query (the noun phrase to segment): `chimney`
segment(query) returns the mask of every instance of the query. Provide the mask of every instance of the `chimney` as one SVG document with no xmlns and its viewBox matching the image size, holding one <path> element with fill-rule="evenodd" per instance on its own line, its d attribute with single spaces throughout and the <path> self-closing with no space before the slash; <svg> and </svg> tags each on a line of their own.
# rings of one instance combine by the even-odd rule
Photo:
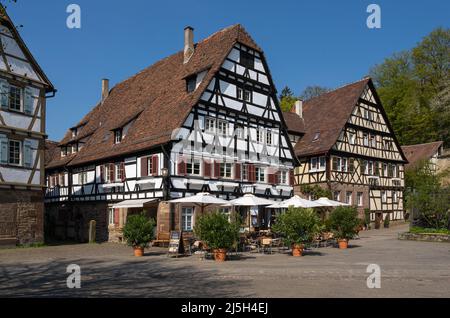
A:
<svg viewBox="0 0 450 318">
<path fill-rule="evenodd" d="M 194 52 L 194 35 L 193 33 L 194 29 L 192 27 L 188 26 L 184 28 L 184 64 L 188 62 Z"/>
<path fill-rule="evenodd" d="M 101 102 L 103 103 L 106 98 L 108 97 L 109 93 L 109 79 L 102 79 L 102 95 Z"/>
<path fill-rule="evenodd" d="M 290 110 L 293 112 L 294 112 L 302 118 L 303 118 L 303 101 L 301 100 L 297 100 L 295 103 L 294 107 Z"/>
</svg>

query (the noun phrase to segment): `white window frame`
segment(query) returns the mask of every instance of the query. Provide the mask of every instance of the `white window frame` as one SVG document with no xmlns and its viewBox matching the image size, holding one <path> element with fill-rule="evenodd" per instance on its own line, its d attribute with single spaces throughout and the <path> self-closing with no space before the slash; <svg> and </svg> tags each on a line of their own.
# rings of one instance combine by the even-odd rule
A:
<svg viewBox="0 0 450 318">
<path fill-rule="evenodd" d="M 8 96 L 8 109 L 15 112 L 23 112 L 24 107 L 23 106 L 24 97 L 23 99 L 24 89 L 20 87 L 15 85 L 9 85 Z M 11 89 L 18 89 L 20 97 L 18 98 L 20 99 L 19 104 L 20 104 L 19 109 L 12 108 L 11 105 L 12 98 L 11 97 Z"/>
<path fill-rule="evenodd" d="M 230 179 L 232 178 L 232 165 L 233 167 L 232 163 L 229 163 L 224 162 L 220 163 L 220 176 L 221 178 Z"/>
<path fill-rule="evenodd" d="M 181 225 L 182 231 L 187 232 L 189 232 L 193 231 L 194 225 L 194 208 L 192 207 L 182 207 L 181 216 Z M 190 223 L 190 226 L 187 224 Z"/>
<path fill-rule="evenodd" d="M 17 166 L 21 166 L 23 161 L 23 147 L 22 141 L 13 139 L 8 139 L 8 164 L 10 165 Z M 11 162 L 11 143 L 17 143 L 18 145 L 19 159 L 19 163 L 15 163 Z M 14 148 L 16 148 L 15 145 Z"/>
<path fill-rule="evenodd" d="M 110 174 L 111 176 L 110 172 L 111 166 L 110 164 L 106 164 L 105 166 L 104 164 L 104 179 L 105 183 L 110 183 L 114 182 L 114 180 L 110 180 Z"/>
<path fill-rule="evenodd" d="M 264 134 L 264 130 L 263 129 L 257 128 L 256 131 L 256 142 L 258 143 L 262 143 L 264 142 L 263 138 Z"/>
<path fill-rule="evenodd" d="M 87 171 L 81 171 L 79 174 L 79 184 L 83 185 L 87 183 Z"/>
<path fill-rule="evenodd" d="M 189 175 L 197 176 L 201 176 L 202 171 L 201 170 L 201 161 L 198 159 L 193 159 L 186 162 L 186 173 Z M 196 170 L 196 166 L 198 166 L 198 173 L 195 173 L 197 169 Z"/>
<path fill-rule="evenodd" d="M 336 201 L 340 201 L 340 197 L 341 191 L 334 191 L 333 194 L 333 199 Z"/>
<path fill-rule="evenodd" d="M 387 203 L 387 191 L 383 190 L 381 192 L 381 202 L 383 203 Z"/>
<path fill-rule="evenodd" d="M 248 164 L 242 164 L 241 175 L 242 181 L 249 181 L 248 168 Z"/>
<path fill-rule="evenodd" d="M 206 117 L 205 122 L 205 132 L 211 133 L 215 133 L 216 131 L 216 119 L 211 117 Z"/>
<path fill-rule="evenodd" d="M 272 143 L 272 131 L 270 130 L 266 130 L 266 143 L 269 145 L 273 144 Z"/>
<path fill-rule="evenodd" d="M 341 160 L 341 167 L 340 171 L 345 172 L 349 171 L 348 170 L 348 159 L 344 157 Z"/>
<path fill-rule="evenodd" d="M 121 142 L 123 138 L 123 133 L 122 129 L 118 129 L 114 131 L 114 143 L 117 144 Z"/>
<path fill-rule="evenodd" d="M 255 177 L 257 182 L 260 182 L 265 183 L 266 181 L 266 168 L 264 167 L 256 167 L 255 170 Z M 262 180 L 261 178 L 262 176 Z"/>
<path fill-rule="evenodd" d="M 363 192 L 357 192 L 357 205 L 359 206 L 363 206 Z"/>
<path fill-rule="evenodd" d="M 356 140 L 356 133 L 351 131 L 349 131 L 349 144 L 354 145 Z"/>
<path fill-rule="evenodd" d="M 115 216 L 115 209 L 113 208 L 109 208 L 109 210 L 108 221 L 109 225 L 113 225 L 116 223 L 114 222 Z"/>
<path fill-rule="evenodd" d="M 217 120 L 217 125 L 216 129 L 218 134 L 225 136 L 227 136 L 229 131 L 229 125 L 228 121 L 224 120 Z"/>
<path fill-rule="evenodd" d="M 369 134 L 367 133 L 363 133 L 363 145 L 367 147 L 369 146 Z"/>
<path fill-rule="evenodd" d="M 122 182 L 122 179 L 120 178 L 119 177 L 120 168 L 121 164 L 119 163 L 115 163 L 114 166 L 115 171 L 114 176 L 116 180 L 114 181 L 118 182 Z M 125 173 L 125 171 L 122 172 Z"/>
<path fill-rule="evenodd" d="M 284 170 L 281 170 L 279 174 L 280 178 L 279 183 L 282 184 L 288 184 L 288 171 Z"/>
<path fill-rule="evenodd" d="M 346 191 L 345 198 L 345 203 L 352 205 L 350 204 L 352 204 L 353 194 L 351 191 Z"/>
</svg>

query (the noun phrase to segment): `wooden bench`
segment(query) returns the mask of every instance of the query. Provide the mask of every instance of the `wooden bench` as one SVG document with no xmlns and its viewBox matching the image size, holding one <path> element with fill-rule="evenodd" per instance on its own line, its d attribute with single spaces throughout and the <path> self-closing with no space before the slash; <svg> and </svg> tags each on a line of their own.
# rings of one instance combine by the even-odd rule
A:
<svg viewBox="0 0 450 318">
<path fill-rule="evenodd" d="M 158 233 L 156 240 L 153 240 L 152 243 L 153 246 L 168 247 L 170 240 L 170 233 Z"/>
</svg>

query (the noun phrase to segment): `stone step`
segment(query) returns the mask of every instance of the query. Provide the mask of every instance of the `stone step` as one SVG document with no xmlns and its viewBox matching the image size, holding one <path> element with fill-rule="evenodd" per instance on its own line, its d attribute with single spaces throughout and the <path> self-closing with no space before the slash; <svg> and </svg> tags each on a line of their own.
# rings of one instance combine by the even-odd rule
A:
<svg viewBox="0 0 450 318">
<path fill-rule="evenodd" d="M 0 248 L 5 247 L 11 247 L 16 246 L 16 241 L 17 241 L 15 237 L 0 237 Z"/>
</svg>

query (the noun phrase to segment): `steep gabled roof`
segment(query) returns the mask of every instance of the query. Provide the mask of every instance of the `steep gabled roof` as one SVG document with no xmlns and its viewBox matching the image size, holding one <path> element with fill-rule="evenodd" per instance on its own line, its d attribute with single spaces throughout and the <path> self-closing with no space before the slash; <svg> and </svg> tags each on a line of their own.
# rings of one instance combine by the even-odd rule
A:
<svg viewBox="0 0 450 318">
<path fill-rule="evenodd" d="M 443 141 L 437 141 L 435 142 L 425 143 L 421 144 L 409 145 L 403 146 L 401 147 L 409 163 L 405 167 L 406 169 L 411 168 L 418 164 L 418 163 L 422 161 L 431 159 L 436 153 L 443 144 Z"/>
<path fill-rule="evenodd" d="M 328 152 L 336 142 L 341 131 L 350 117 L 351 113 L 363 91 L 370 79 L 366 78 L 359 81 L 339 88 L 308 100 L 303 103 L 303 116 L 305 123 L 305 134 L 295 146 L 295 154 L 299 157 L 324 153 Z"/>
<path fill-rule="evenodd" d="M 87 137 L 87 142 L 79 152 L 71 156 L 69 165 L 78 165 L 90 162 L 133 153 L 152 148 L 170 141 L 172 132 L 181 126 L 211 80 L 220 67 L 235 43 L 239 42 L 249 47 L 262 52 L 261 50 L 241 25 L 237 24 L 217 32 L 195 45 L 195 51 L 188 63 L 183 64 L 183 50 L 163 59 L 126 80 L 116 85 L 110 92 L 104 102 L 99 104 L 80 121 L 78 125 L 83 125 L 74 140 L 69 130 L 60 144 L 64 144 Z M 118 144 L 114 144 L 112 131 L 129 118 L 134 120 L 125 138 Z M 185 78 L 190 75 L 199 73 L 204 70 L 208 70 L 200 85 L 194 92 L 187 93 Z M 67 163 L 65 158 L 56 157 L 47 167 L 55 167 Z"/>
<path fill-rule="evenodd" d="M 305 124 L 304 119 L 297 114 L 297 113 L 290 111 L 288 112 L 283 112 L 283 117 L 286 123 L 287 128 L 287 132 L 296 134 L 301 135 L 305 133 Z"/>
<path fill-rule="evenodd" d="M 0 22 L 6 26 L 7 26 L 12 36 L 16 41 L 18 45 L 27 59 L 31 64 L 35 72 L 37 72 L 42 81 L 38 81 L 45 85 L 47 92 L 56 91 L 53 85 L 39 65 L 35 59 L 31 52 L 28 48 L 17 30 L 13 22 L 7 13 L 4 7 L 0 3 Z M 4 57 L 6 61 L 8 59 Z"/>
</svg>

